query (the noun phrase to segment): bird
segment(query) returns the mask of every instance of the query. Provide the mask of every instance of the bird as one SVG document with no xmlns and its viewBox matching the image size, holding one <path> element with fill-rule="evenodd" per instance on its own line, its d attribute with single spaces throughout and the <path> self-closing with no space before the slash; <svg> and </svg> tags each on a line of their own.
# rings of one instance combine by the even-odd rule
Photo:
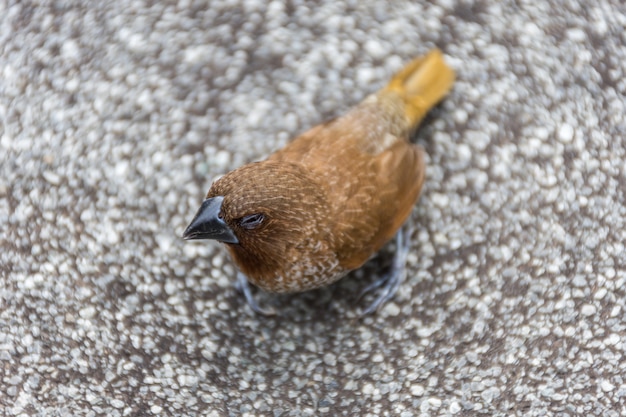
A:
<svg viewBox="0 0 626 417">
<path fill-rule="evenodd" d="M 380 288 L 380 293 L 361 314 L 372 314 L 393 297 L 406 275 L 406 261 L 410 246 L 410 228 L 404 225 L 420 195 L 425 178 L 425 150 L 409 141 L 426 113 L 448 94 L 455 80 L 455 72 L 445 61 L 440 49 L 433 50 L 409 62 L 380 90 L 366 97 L 344 114 L 304 132 L 262 161 L 249 163 L 227 173 L 213 182 L 203 202 L 182 235 L 185 240 L 211 239 L 224 243 L 238 269 L 237 284 L 252 309 L 257 313 L 271 315 L 276 313 L 275 309 L 261 307 L 254 298 L 249 284 L 271 293 L 297 293 L 329 285 L 362 266 L 395 236 L 396 248 L 390 271 L 363 289 L 361 295 Z"/>
</svg>

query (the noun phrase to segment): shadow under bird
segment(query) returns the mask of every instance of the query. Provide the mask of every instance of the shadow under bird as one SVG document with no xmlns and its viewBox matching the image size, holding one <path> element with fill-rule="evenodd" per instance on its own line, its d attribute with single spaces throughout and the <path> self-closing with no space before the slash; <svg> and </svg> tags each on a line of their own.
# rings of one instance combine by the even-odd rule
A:
<svg viewBox="0 0 626 417">
<path fill-rule="evenodd" d="M 379 289 L 379 293 L 362 314 L 372 313 L 392 297 L 406 275 L 405 264 L 409 247 L 408 227 L 402 228 L 420 194 L 425 177 L 424 149 L 409 142 L 409 138 L 427 112 L 447 94 L 454 81 L 455 73 L 444 61 L 441 52 L 435 49 L 411 62 L 395 75 L 385 88 L 367 97 L 344 115 L 306 131 L 263 161 L 248 164 L 228 173 L 213 183 L 197 213 L 183 234 L 184 239 L 213 239 L 224 243 L 241 271 L 238 275 L 238 282 L 252 310 L 265 314 L 274 314 L 273 310 L 260 308 L 251 294 L 249 283 L 269 292 L 282 293 L 301 292 L 330 284 L 361 266 L 396 234 L 397 248 L 390 272 L 365 288 L 363 292 Z"/>
</svg>

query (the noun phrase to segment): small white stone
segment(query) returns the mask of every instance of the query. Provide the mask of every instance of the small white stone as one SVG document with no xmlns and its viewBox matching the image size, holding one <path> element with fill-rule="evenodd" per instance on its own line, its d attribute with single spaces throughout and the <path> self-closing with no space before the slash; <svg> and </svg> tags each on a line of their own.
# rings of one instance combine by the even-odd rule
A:
<svg viewBox="0 0 626 417">
<path fill-rule="evenodd" d="M 578 28 L 573 28 L 568 30 L 567 30 L 566 34 L 569 39 L 575 42 L 582 42 L 586 40 L 587 36 L 585 32 L 582 29 Z"/>
<path fill-rule="evenodd" d="M 117 163 L 114 169 L 115 175 L 117 177 L 122 178 L 127 176 L 129 166 L 129 162 L 125 160 L 122 160 Z"/>
<path fill-rule="evenodd" d="M 375 76 L 375 71 L 371 68 L 361 68 L 357 70 L 357 72 L 356 76 L 358 84 L 361 85 L 365 86 L 371 84 Z"/>
<path fill-rule="evenodd" d="M 459 160 L 464 162 L 466 163 L 470 161 L 472 156 L 471 149 L 467 144 L 460 144 L 456 146 L 456 153 Z"/>
<path fill-rule="evenodd" d="M 81 221 L 86 222 L 92 221 L 94 217 L 94 213 L 93 210 L 89 209 L 86 209 L 82 211 L 80 217 Z"/>
<path fill-rule="evenodd" d="M 431 327 L 421 327 L 417 329 L 416 333 L 419 337 L 421 339 L 425 339 L 427 338 L 433 334 L 435 330 L 435 328 Z"/>
<path fill-rule="evenodd" d="M 167 295 L 172 295 L 177 292 L 177 286 L 175 281 L 173 280 L 167 280 L 165 284 L 164 289 Z"/>
<path fill-rule="evenodd" d="M 615 387 L 611 382 L 607 380 L 603 380 L 600 385 L 601 389 L 605 392 L 608 392 L 612 391 Z"/>
<path fill-rule="evenodd" d="M 374 385 L 370 383 L 366 383 L 363 387 L 362 392 L 367 395 L 370 395 L 374 393 L 375 389 Z"/>
<path fill-rule="evenodd" d="M 620 336 L 617 334 L 613 333 L 609 335 L 609 336 L 605 341 L 606 344 L 611 345 L 617 345 L 621 340 Z"/>
<path fill-rule="evenodd" d="M 159 235 L 158 235 L 156 240 L 158 245 L 160 249 L 163 253 L 168 253 L 172 248 L 174 243 L 172 238 L 171 235 L 161 234 Z"/>
<path fill-rule="evenodd" d="M 75 78 L 69 78 L 65 84 L 66 91 L 70 93 L 74 93 L 78 91 L 80 86 L 80 81 L 78 78 L 74 77 Z"/>
<path fill-rule="evenodd" d="M 135 52 L 141 52 L 146 49 L 147 43 L 142 34 L 136 33 L 128 35 L 127 39 L 127 44 L 129 49 Z"/>
<path fill-rule="evenodd" d="M 105 239 L 109 245 L 115 245 L 120 242 L 119 241 L 119 234 L 113 228 L 109 227 L 110 228 L 107 228 L 104 235 Z"/>
<path fill-rule="evenodd" d="M 61 177 L 57 174 L 51 171 L 44 171 L 42 175 L 46 181 L 53 185 L 59 185 L 61 181 Z"/>
<path fill-rule="evenodd" d="M 71 61 L 77 61 L 80 57 L 80 48 L 77 42 L 73 39 L 69 39 L 64 41 L 61 47 L 61 53 L 64 58 Z"/>
<path fill-rule="evenodd" d="M 479 151 L 484 151 L 490 143 L 490 137 L 485 133 L 481 131 L 468 131 L 466 134 L 466 138 L 465 142 L 470 144 L 473 148 Z"/>
<path fill-rule="evenodd" d="M 495 177 L 497 177 L 505 179 L 510 177 L 510 164 L 506 162 L 498 162 L 493 165 L 491 172 Z"/>
<path fill-rule="evenodd" d="M 423 395 L 425 390 L 423 386 L 419 384 L 412 384 L 410 388 L 411 395 L 418 397 Z"/>
<path fill-rule="evenodd" d="M 323 360 L 326 365 L 331 366 L 335 366 L 337 362 L 336 355 L 335 355 L 331 353 L 328 353 L 324 355 Z"/>
<path fill-rule="evenodd" d="M 574 134 L 574 130 L 572 126 L 566 123 L 559 128 L 558 135 L 559 140 L 564 143 L 568 143 L 572 141 L 573 139 Z"/>
<path fill-rule="evenodd" d="M 591 316 L 595 314 L 597 310 L 595 306 L 591 304 L 584 304 L 581 308 L 581 314 L 583 314 L 585 316 Z"/>
<path fill-rule="evenodd" d="M 211 51 L 209 47 L 205 45 L 196 45 L 188 47 L 184 50 L 183 55 L 183 60 L 187 63 L 191 64 L 201 62 L 205 57 L 209 56 Z"/>
<path fill-rule="evenodd" d="M 431 406 L 435 408 L 439 408 L 441 406 L 442 402 L 442 400 L 436 397 L 432 397 L 428 399 L 428 402 Z"/>
<path fill-rule="evenodd" d="M 621 310 L 621 306 L 617 305 L 612 308 L 610 315 L 611 317 L 615 317 L 619 315 Z"/>
<path fill-rule="evenodd" d="M 182 300 L 180 296 L 176 295 L 173 295 L 167 299 L 167 303 L 170 305 L 175 305 L 177 306 L 182 304 Z"/>
<path fill-rule="evenodd" d="M 94 394 L 94 393 L 90 391 L 85 394 L 85 398 L 91 405 L 101 402 L 101 397 Z"/>
<path fill-rule="evenodd" d="M 601 287 L 595 292 L 594 297 L 597 300 L 599 300 L 605 297 L 607 293 L 607 289 L 605 287 Z"/>
<path fill-rule="evenodd" d="M 400 313 L 400 309 L 398 305 L 392 302 L 388 302 L 384 307 L 382 311 L 382 313 L 388 316 L 396 316 Z"/>
<path fill-rule="evenodd" d="M 461 411 L 461 407 L 459 403 L 455 401 L 451 403 L 449 407 L 449 412 L 452 414 L 456 414 Z"/>
<path fill-rule="evenodd" d="M 443 245 L 447 243 L 448 241 L 448 240 L 445 234 L 441 233 L 435 233 L 433 237 L 434 243 L 436 243 L 438 245 Z"/>
<path fill-rule="evenodd" d="M 96 309 L 92 306 L 88 306 L 80 310 L 79 314 L 81 318 L 88 319 L 92 318 L 94 317 L 96 313 Z"/>
<path fill-rule="evenodd" d="M 485 402 L 491 403 L 494 399 L 499 397 L 500 395 L 500 390 L 496 387 L 490 387 L 482 392 L 481 397 Z"/>
<path fill-rule="evenodd" d="M 196 257 L 198 253 L 198 246 L 191 244 L 187 244 L 183 246 L 183 252 L 184 256 L 188 259 L 192 259 Z"/>
<path fill-rule="evenodd" d="M 196 384 L 197 382 L 197 377 L 193 375 L 186 375 L 182 374 L 178 376 L 177 380 L 180 386 L 192 386 Z"/>
<path fill-rule="evenodd" d="M 152 405 L 150 409 L 151 412 L 156 415 L 161 414 L 162 410 L 162 407 L 158 405 Z"/>
<path fill-rule="evenodd" d="M 373 38 L 371 38 L 365 43 L 364 48 L 368 55 L 376 59 L 381 59 L 387 55 L 387 50 L 382 43 L 378 41 Z"/>
<path fill-rule="evenodd" d="M 432 193 L 431 198 L 432 202 L 437 206 L 443 208 L 447 207 L 449 203 L 449 198 L 447 195 L 439 193 Z"/>
<path fill-rule="evenodd" d="M 461 109 L 457 109 L 454 113 L 453 115 L 454 119 L 458 124 L 462 124 L 466 123 L 468 118 L 468 114 L 465 110 Z"/>
<path fill-rule="evenodd" d="M 117 409 L 124 407 L 124 402 L 118 399 L 115 399 L 111 401 L 111 405 L 116 408 L 119 408 Z"/>
<path fill-rule="evenodd" d="M 230 162 L 231 157 L 230 153 L 224 150 L 219 150 L 215 155 L 213 159 L 213 162 L 217 167 L 222 168 L 227 167 Z"/>
</svg>

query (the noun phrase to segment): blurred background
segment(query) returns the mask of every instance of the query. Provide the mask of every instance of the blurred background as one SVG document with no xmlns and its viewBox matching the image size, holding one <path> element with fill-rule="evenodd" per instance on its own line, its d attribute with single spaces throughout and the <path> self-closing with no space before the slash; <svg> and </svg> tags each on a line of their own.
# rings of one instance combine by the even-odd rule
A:
<svg viewBox="0 0 626 417">
<path fill-rule="evenodd" d="M 0 2 L 0 405 L 5 415 L 411 416 L 416 415 L 620 415 L 626 412 L 625 222 L 626 156 L 626 6 L 618 0 L 537 2 L 483 0 L 471 1 L 184 1 Z M 255 315 L 233 287 L 235 269 L 223 248 L 212 242 L 184 242 L 180 237 L 214 178 L 247 162 L 262 159 L 303 130 L 343 112 L 383 85 L 404 63 L 434 47 L 440 47 L 459 77 L 449 97 L 427 117 L 414 139 L 428 150 L 427 182 L 410 221 L 414 225 L 408 275 L 394 300 L 375 315 L 359 320 L 356 294 L 385 270 L 391 249 L 330 288 L 292 296 L 258 295 L 281 313 L 272 319 Z"/>
</svg>

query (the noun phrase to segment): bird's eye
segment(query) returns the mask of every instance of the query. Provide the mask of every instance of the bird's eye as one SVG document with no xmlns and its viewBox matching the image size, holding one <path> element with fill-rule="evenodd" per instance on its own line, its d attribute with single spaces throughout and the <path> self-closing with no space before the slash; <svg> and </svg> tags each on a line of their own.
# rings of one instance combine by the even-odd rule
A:
<svg viewBox="0 0 626 417">
<path fill-rule="evenodd" d="M 248 215 L 241 218 L 239 222 L 241 226 L 242 227 L 249 230 L 254 229 L 261 225 L 264 220 L 265 216 L 261 213 L 255 213 L 257 214 Z"/>
</svg>

